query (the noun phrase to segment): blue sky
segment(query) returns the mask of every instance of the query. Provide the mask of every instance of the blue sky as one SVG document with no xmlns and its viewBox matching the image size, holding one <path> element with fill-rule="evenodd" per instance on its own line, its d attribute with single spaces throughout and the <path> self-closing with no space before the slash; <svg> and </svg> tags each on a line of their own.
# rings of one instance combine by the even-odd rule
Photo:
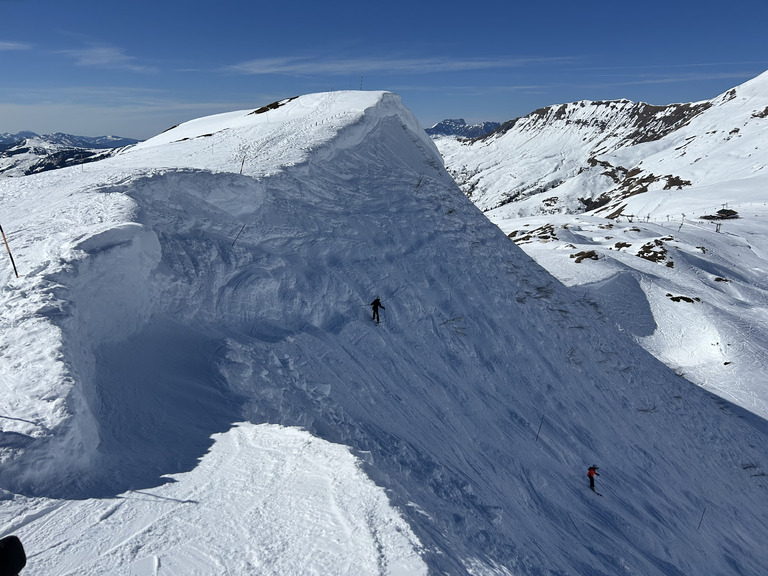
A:
<svg viewBox="0 0 768 576">
<path fill-rule="evenodd" d="M 284 98 L 310 92 L 361 88 L 368 90 L 390 90 L 399 94 L 425 127 L 445 118 L 505 121 L 548 105 L 584 99 L 597 100 L 625 98 L 657 104 L 706 100 L 768 70 L 768 3 L 763 0 L 734 0 L 726 2 L 668 0 L 627 3 L 436 1 L 417 0 L 302 2 L 224 1 L 213 3 L 167 0 L 120 2 L 81 0 L 0 0 L 0 132 L 63 132 L 93 136 L 111 134 L 145 139 L 181 122 L 208 114 L 256 107 Z"/>
</svg>

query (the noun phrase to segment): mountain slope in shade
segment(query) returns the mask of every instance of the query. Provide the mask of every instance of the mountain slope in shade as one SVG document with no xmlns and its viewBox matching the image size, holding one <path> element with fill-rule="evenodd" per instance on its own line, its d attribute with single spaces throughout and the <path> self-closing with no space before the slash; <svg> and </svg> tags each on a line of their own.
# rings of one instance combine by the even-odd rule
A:
<svg viewBox="0 0 768 576">
<path fill-rule="evenodd" d="M 6 229 L 22 278 L 2 269 L 0 338 L 2 534 L 18 533 L 30 553 L 29 572 L 137 574 L 217 573 L 460 574 L 759 574 L 766 562 L 766 422 L 692 385 L 665 367 L 528 257 L 464 197 L 443 168 L 437 149 L 410 112 L 390 93 L 343 92 L 302 96 L 254 111 L 240 111 L 191 121 L 102 162 L 0 182 Z M 599 496 L 587 489 L 586 468 L 600 465 Z M 369 303 L 378 295 L 385 306 L 380 326 L 371 321 Z"/>
<path fill-rule="evenodd" d="M 446 119 L 424 130 L 430 137 L 453 136 L 464 138 L 479 138 L 487 135 L 500 127 L 500 123 L 487 121 L 472 125 L 468 125 L 464 119 Z"/>
</svg>

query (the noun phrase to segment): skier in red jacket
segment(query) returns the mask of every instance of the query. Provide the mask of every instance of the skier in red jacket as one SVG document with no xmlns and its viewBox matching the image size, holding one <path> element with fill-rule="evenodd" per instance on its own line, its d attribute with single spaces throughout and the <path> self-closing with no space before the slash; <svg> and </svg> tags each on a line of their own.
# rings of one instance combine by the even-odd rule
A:
<svg viewBox="0 0 768 576">
<path fill-rule="evenodd" d="M 588 469 L 588 475 L 587 473 L 590 483 L 590 488 L 595 491 L 595 482 L 594 478 L 595 476 L 599 476 L 599 473 L 597 473 L 598 467 L 596 466 L 590 466 Z"/>
</svg>

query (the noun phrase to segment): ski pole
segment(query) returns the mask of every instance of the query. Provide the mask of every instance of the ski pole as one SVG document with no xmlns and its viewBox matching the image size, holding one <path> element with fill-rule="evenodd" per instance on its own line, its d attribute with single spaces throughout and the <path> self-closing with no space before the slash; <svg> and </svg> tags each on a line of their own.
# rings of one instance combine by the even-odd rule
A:
<svg viewBox="0 0 768 576">
<path fill-rule="evenodd" d="M 704 518 L 704 515 L 706 511 L 706 506 L 705 506 L 702 513 L 700 520 L 700 521 L 697 527 L 697 531 L 699 530 Z"/>
<path fill-rule="evenodd" d="M 19 277 L 15 264 L 14 260 L 12 255 L 5 235 L 1 225 L 0 226 L 0 234 L 1 234 L 10 258 L 14 271 L 16 278 L 18 278 Z"/>
<path fill-rule="evenodd" d="M 245 227 L 245 224 L 244 224 L 233 241 L 231 246 L 234 246 L 235 243 L 241 234 Z"/>
</svg>

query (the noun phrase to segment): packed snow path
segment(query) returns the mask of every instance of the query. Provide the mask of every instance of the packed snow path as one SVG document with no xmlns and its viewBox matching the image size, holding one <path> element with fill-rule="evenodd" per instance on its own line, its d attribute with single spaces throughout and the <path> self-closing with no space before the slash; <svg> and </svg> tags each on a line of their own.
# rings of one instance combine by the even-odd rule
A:
<svg viewBox="0 0 768 576">
<path fill-rule="evenodd" d="M 678 378 L 527 257 L 463 197 L 443 168 L 437 150 L 393 94 L 352 92 L 305 96 L 258 113 L 238 112 L 186 123 L 111 159 L 88 166 L 0 183 L 0 193 L 22 279 L 2 273 L 2 485 L 9 491 L 0 505 L 2 534 L 17 533 L 26 544 L 34 574 L 78 573 L 160 574 L 189 573 L 358 573 L 587 574 L 758 574 L 766 564 L 766 423 Z M 600 499 L 587 489 L 586 467 L 600 465 Z M 379 327 L 371 322 L 369 302 L 379 295 L 385 307 Z"/>
</svg>

